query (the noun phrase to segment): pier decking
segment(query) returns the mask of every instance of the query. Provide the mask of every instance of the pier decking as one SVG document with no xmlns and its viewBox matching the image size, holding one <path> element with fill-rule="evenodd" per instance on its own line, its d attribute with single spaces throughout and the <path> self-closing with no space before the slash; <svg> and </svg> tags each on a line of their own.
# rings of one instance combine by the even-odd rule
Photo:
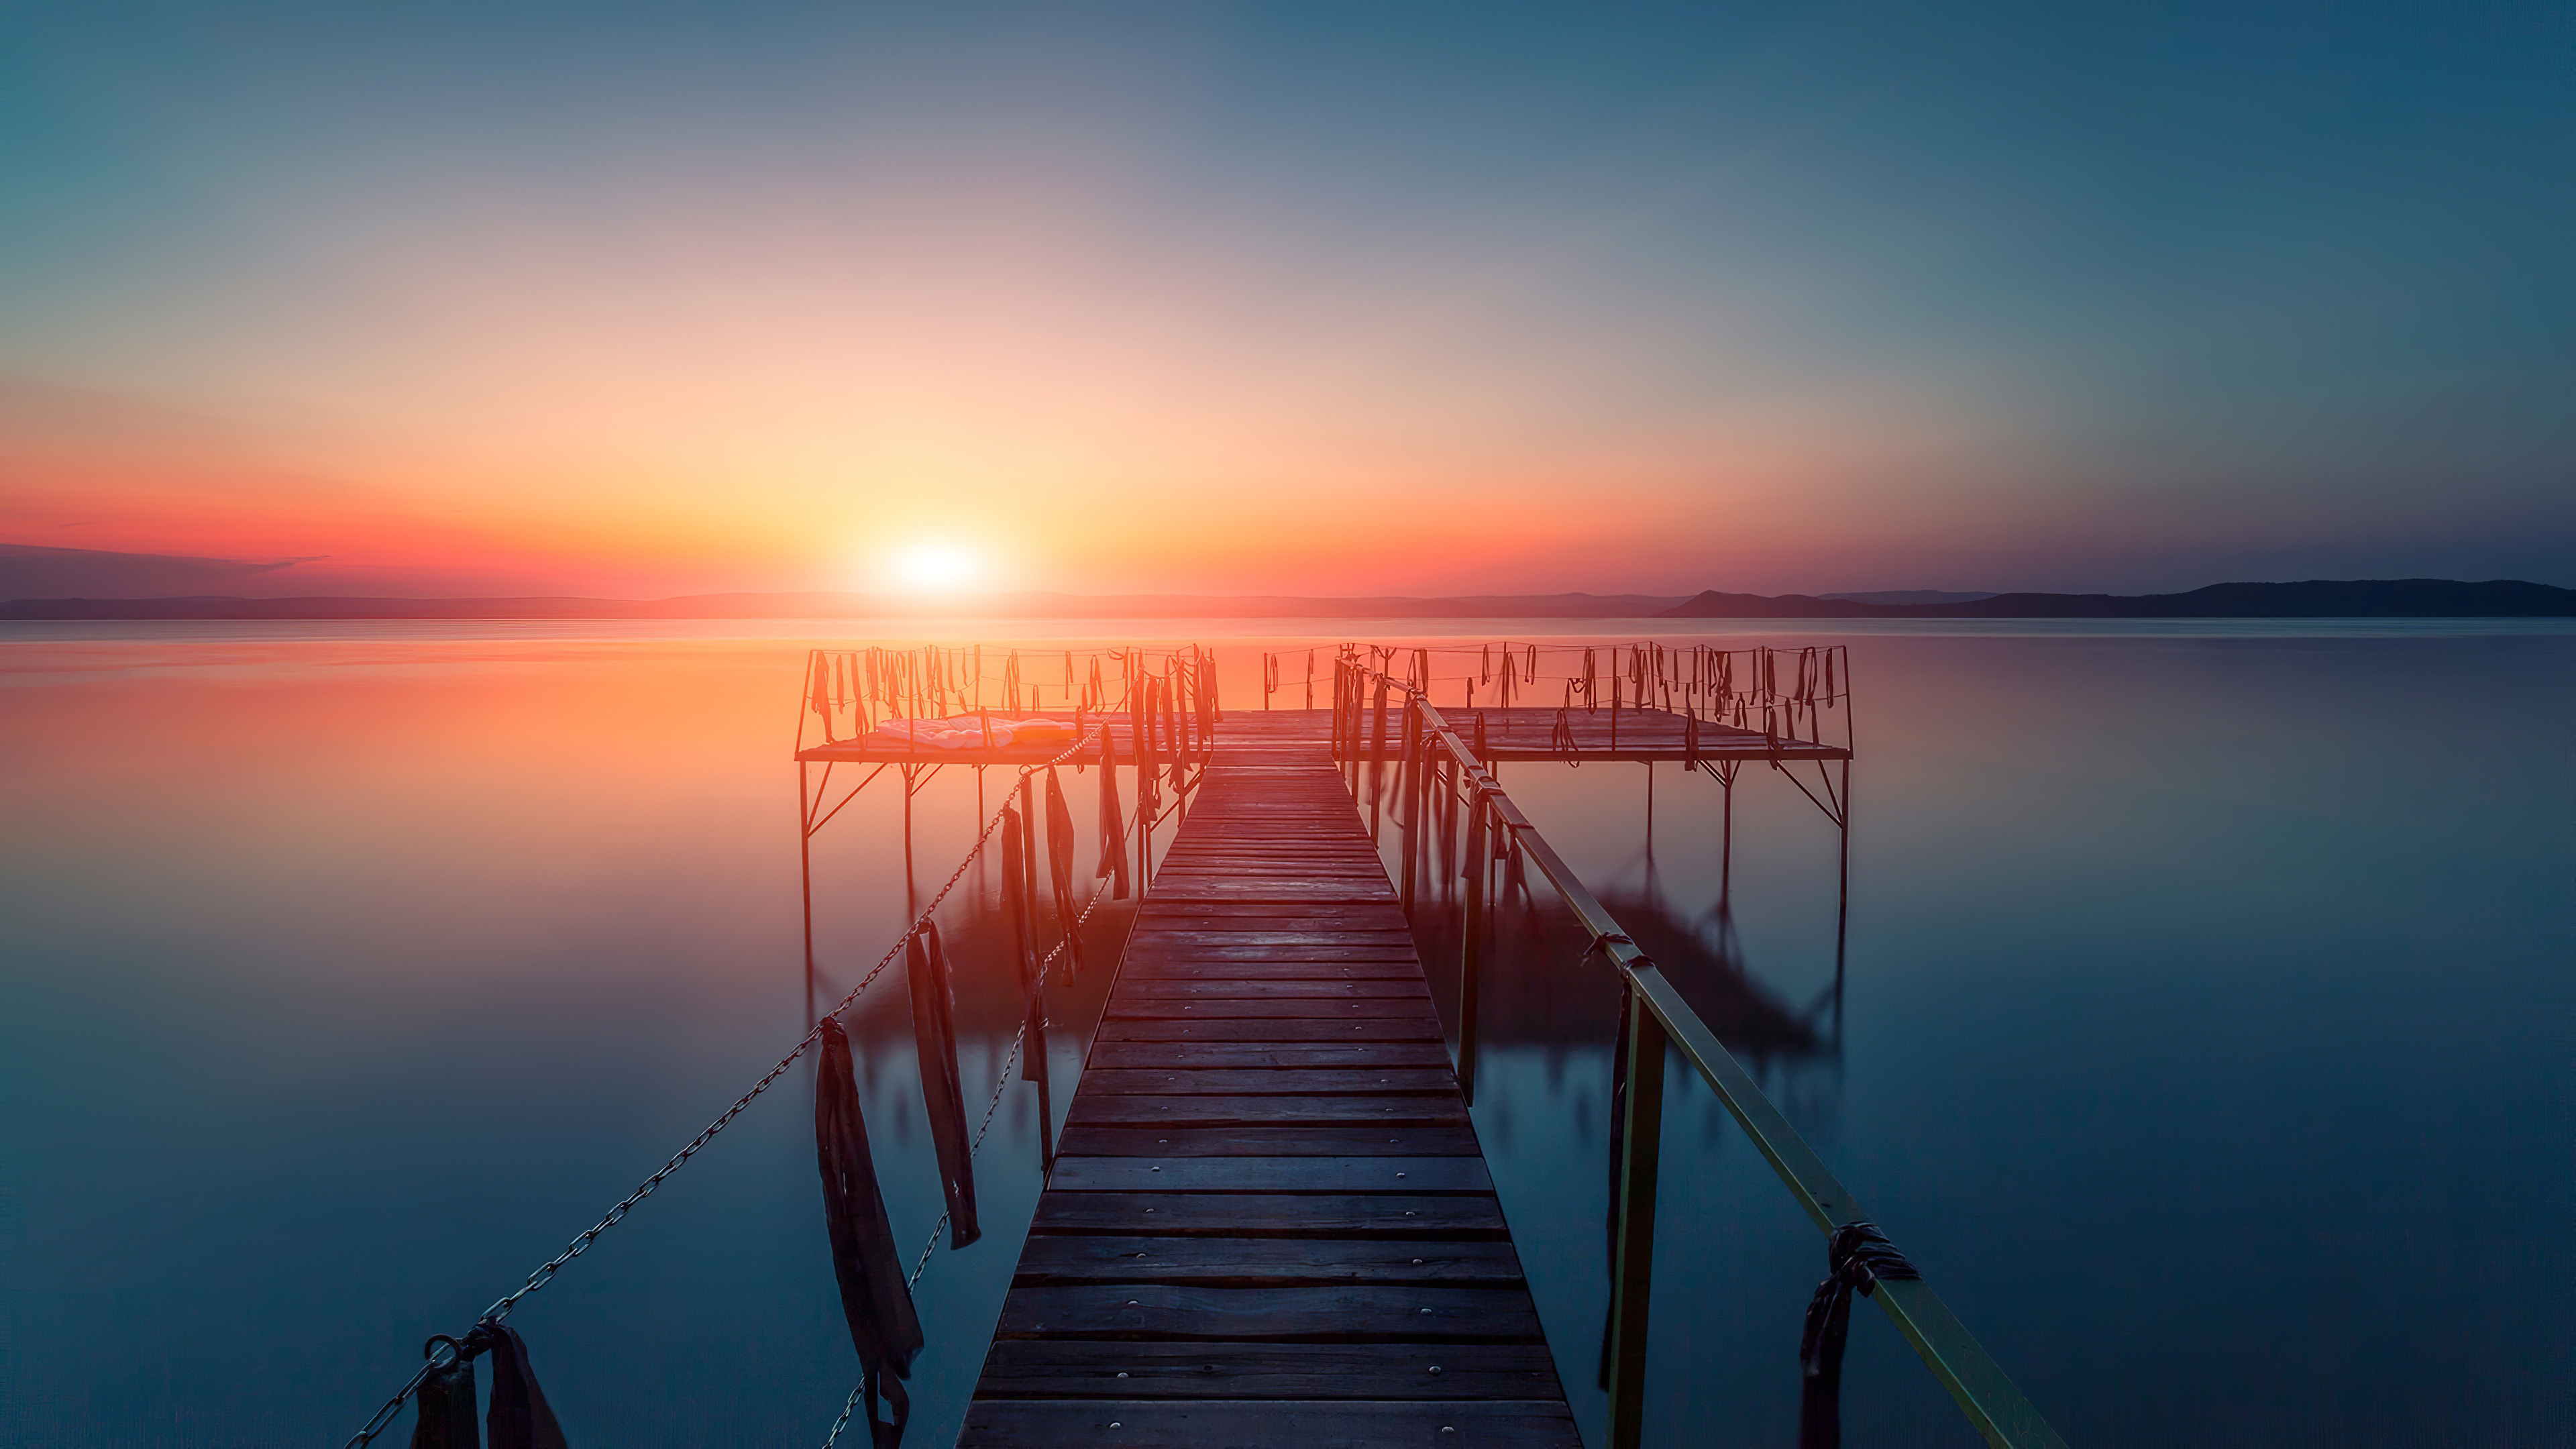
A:
<svg viewBox="0 0 2576 1449">
<path fill-rule="evenodd" d="M 1326 752 L 1326 711 L 1245 711 L 1225 717 L 1202 785 L 1143 901 L 959 1441 L 960 1445 L 1581 1445 L 1465 1107 L 1396 893 Z"/>
</svg>

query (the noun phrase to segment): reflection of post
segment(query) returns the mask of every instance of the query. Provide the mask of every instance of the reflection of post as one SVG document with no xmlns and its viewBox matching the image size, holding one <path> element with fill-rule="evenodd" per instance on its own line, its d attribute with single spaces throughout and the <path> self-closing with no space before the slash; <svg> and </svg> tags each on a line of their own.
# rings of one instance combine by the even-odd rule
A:
<svg viewBox="0 0 2576 1449">
<path fill-rule="evenodd" d="M 1614 1449 L 1635 1449 L 1641 1442 L 1666 1036 L 1662 1022 L 1647 1005 L 1644 995 L 1632 988 L 1626 993 L 1630 1028 L 1619 1144 L 1620 1172 L 1613 1209 L 1618 1230 L 1616 1261 L 1613 1269 L 1608 1378 L 1610 1442 Z"/>
<path fill-rule="evenodd" d="M 1835 1043 L 1839 1048 L 1842 1038 L 1849 885 L 1851 797 L 1851 764 L 1847 757 L 1841 764 L 1842 787 L 1838 825 L 1840 832 L 1837 929 L 1833 993 Z"/>
<path fill-rule="evenodd" d="M 906 914 L 906 931 L 910 931 L 918 918 L 917 893 L 914 874 L 913 843 L 913 818 L 914 766 L 907 762 L 902 768 L 903 799 L 903 835 Z"/>
<path fill-rule="evenodd" d="M 800 867 L 803 925 L 805 1015 L 810 1031 L 818 1022 L 816 992 L 816 963 L 813 932 L 810 845 L 812 829 L 808 763 L 799 760 L 799 805 Z"/>
<path fill-rule="evenodd" d="M 1719 901 L 1722 909 L 1729 901 L 1731 890 L 1732 819 L 1732 789 L 1737 775 L 1738 763 L 1733 761 L 1719 763 L 1715 771 L 1722 788 L 1721 866 Z"/>
</svg>

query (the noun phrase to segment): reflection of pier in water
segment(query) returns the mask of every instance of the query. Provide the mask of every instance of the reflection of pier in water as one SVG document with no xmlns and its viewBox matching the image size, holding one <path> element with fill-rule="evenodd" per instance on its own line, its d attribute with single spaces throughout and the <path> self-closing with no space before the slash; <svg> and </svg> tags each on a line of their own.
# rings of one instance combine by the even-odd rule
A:
<svg viewBox="0 0 2576 1449">
<path fill-rule="evenodd" d="M 1726 898 L 1695 920 L 1678 911 L 1660 888 L 1650 865 L 1642 885 L 1598 891 L 1600 903 L 1614 913 L 1640 949 L 1653 958 L 1729 1049 L 1754 1066 L 1840 1055 L 1835 989 L 1801 1009 L 1749 972 Z M 1487 942 L 1491 957 L 1480 982 L 1479 1035 L 1484 1046 L 1600 1046 L 1616 1017 L 1621 995 L 1612 973 L 1567 966 L 1566 939 L 1580 952 L 1579 930 L 1563 911 L 1517 899 L 1497 905 L 1497 929 Z M 1453 900 L 1417 928 L 1432 959 L 1455 959 L 1460 910 Z M 1444 1012 L 1455 1025 L 1456 982 L 1434 985 Z"/>
</svg>

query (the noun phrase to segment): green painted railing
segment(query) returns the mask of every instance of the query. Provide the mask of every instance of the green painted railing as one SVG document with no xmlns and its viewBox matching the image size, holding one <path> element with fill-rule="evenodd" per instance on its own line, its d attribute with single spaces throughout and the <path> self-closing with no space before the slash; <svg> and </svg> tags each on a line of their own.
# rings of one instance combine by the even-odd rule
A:
<svg viewBox="0 0 2576 1449">
<path fill-rule="evenodd" d="M 1368 768 L 1372 804 L 1391 794 L 1402 831 L 1399 887 L 1409 911 L 1427 850 L 1423 822 L 1435 774 L 1448 776 L 1465 794 L 1464 858 L 1480 865 L 1466 873 L 1464 927 L 1460 951 L 1460 1078 L 1472 1096 L 1488 859 L 1513 854 L 1551 885 L 1591 943 L 1627 983 L 1629 1051 L 1625 1062 L 1609 1351 L 1610 1441 L 1613 1449 L 1632 1449 L 1641 1442 L 1666 1051 L 1675 1048 L 1709 1086 L 1822 1232 L 1873 1219 L 1525 815 L 1420 689 L 1353 656 L 1337 661 L 1332 740 L 1357 799 Z M 1925 1280 L 1880 1280 L 1873 1297 L 1987 1442 L 2001 1449 L 2063 1449 L 2064 1442 Z M 1390 762 L 1397 772 L 1390 791 L 1381 775 Z"/>
</svg>

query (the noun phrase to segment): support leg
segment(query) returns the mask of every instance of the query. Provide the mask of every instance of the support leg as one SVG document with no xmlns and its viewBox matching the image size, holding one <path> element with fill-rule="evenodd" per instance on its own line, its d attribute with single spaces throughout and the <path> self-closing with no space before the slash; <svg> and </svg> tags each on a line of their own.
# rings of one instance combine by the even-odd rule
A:
<svg viewBox="0 0 2576 1449">
<path fill-rule="evenodd" d="M 1621 1126 L 1621 1169 L 1617 1204 L 1618 1241 L 1612 1288 L 1609 1394 L 1609 1442 L 1613 1449 L 1636 1449 L 1642 1442 L 1643 1416 L 1666 1037 L 1662 1023 L 1647 1006 L 1641 993 L 1629 992 L 1630 1048 L 1626 1071 L 1625 1109 Z"/>
<path fill-rule="evenodd" d="M 814 942 L 811 862 L 810 856 L 811 828 L 811 807 L 809 780 L 809 764 L 799 761 L 799 805 L 800 867 L 804 963 L 805 1017 L 810 1031 L 819 1022 L 817 998 L 817 972 Z"/>
</svg>

